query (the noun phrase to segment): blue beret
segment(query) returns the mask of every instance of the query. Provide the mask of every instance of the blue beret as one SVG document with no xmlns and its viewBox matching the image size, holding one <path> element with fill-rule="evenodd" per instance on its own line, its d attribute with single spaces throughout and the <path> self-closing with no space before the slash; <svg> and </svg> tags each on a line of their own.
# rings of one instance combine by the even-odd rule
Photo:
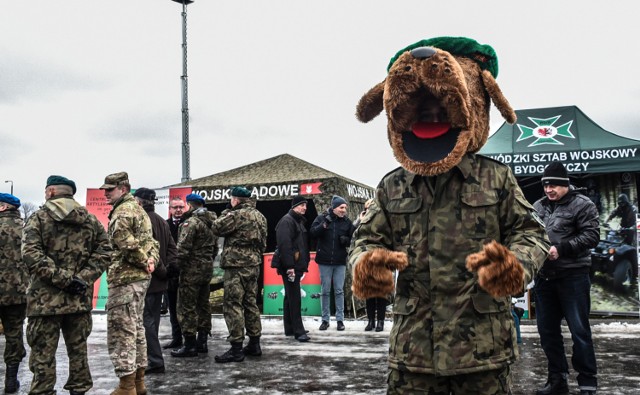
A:
<svg viewBox="0 0 640 395">
<path fill-rule="evenodd" d="M 234 187 L 231 191 L 231 196 L 236 197 L 243 197 L 248 198 L 246 197 L 251 197 L 251 193 L 247 188 L 241 187 Z"/>
<path fill-rule="evenodd" d="M 74 195 L 76 192 L 76 186 L 75 182 L 65 177 L 57 175 L 53 175 L 49 176 L 46 183 L 46 187 L 50 186 L 51 185 L 66 185 L 71 187 Z"/>
<path fill-rule="evenodd" d="M 192 193 L 186 196 L 186 202 L 195 201 L 199 202 L 204 205 L 205 204 L 205 200 L 204 199 L 201 195 Z"/>
<path fill-rule="evenodd" d="M 0 202 L 7 203 L 16 207 L 17 208 L 19 208 L 21 204 L 20 200 L 18 198 L 11 194 L 5 193 L 0 193 Z"/>
</svg>

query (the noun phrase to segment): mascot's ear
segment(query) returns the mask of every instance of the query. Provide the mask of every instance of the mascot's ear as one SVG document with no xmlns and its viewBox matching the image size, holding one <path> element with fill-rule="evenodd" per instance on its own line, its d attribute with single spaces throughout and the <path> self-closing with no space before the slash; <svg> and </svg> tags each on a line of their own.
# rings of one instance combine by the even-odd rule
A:
<svg viewBox="0 0 640 395">
<path fill-rule="evenodd" d="M 386 79 L 372 88 L 360 99 L 360 100 L 357 106 L 356 116 L 361 122 L 366 123 L 370 121 L 382 112 L 383 108 L 383 96 Z"/>
<path fill-rule="evenodd" d="M 517 120 L 516 115 L 510 104 L 504 96 L 493 76 L 488 70 L 482 70 L 482 79 L 486 90 L 494 104 L 500 112 L 504 119 L 510 124 L 514 124 Z"/>
</svg>

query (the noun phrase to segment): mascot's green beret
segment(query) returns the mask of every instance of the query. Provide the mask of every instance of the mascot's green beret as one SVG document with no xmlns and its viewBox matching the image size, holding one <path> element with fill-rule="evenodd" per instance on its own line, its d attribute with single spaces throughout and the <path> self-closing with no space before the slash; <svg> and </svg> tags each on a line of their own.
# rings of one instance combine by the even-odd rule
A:
<svg viewBox="0 0 640 395">
<path fill-rule="evenodd" d="M 472 39 L 463 37 L 438 37 L 434 38 L 422 40 L 406 47 L 396 53 L 394 57 L 390 60 L 387 70 L 388 71 L 399 57 L 405 52 L 421 47 L 434 47 L 448 52 L 455 56 L 462 56 L 467 57 L 475 61 L 484 70 L 488 70 L 496 79 L 498 74 L 498 63 L 497 56 L 493 48 L 488 45 L 483 45 Z"/>
<path fill-rule="evenodd" d="M 246 198 L 251 197 L 251 193 L 247 188 L 241 187 L 234 187 L 231 191 L 231 196 L 236 197 L 242 197 Z"/>
<path fill-rule="evenodd" d="M 76 192 L 76 186 L 75 182 L 65 177 L 57 175 L 52 175 L 50 176 L 49 176 L 46 183 L 46 187 L 53 185 L 66 185 L 71 187 L 74 195 Z"/>
</svg>

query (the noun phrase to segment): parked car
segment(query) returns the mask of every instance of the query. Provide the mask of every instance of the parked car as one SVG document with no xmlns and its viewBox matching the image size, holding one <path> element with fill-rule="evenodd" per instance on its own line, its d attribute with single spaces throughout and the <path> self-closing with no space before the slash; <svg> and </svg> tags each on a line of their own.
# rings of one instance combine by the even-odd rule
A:
<svg viewBox="0 0 640 395">
<path fill-rule="evenodd" d="M 626 282 L 633 283 L 637 282 L 638 270 L 638 255 L 635 247 L 624 243 L 620 232 L 633 228 L 626 228 L 612 229 L 606 224 L 603 225 L 607 230 L 606 239 L 600 240 L 599 245 L 591 250 L 591 262 L 592 260 L 591 272 L 592 278 L 597 273 L 601 273 L 613 280 L 614 289 L 622 291 Z"/>
</svg>

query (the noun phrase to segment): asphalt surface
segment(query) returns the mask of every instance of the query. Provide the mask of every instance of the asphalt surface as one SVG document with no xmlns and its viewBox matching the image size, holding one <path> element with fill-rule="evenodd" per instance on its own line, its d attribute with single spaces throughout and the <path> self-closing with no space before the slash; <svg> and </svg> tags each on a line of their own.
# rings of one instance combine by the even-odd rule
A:
<svg viewBox="0 0 640 395">
<path fill-rule="evenodd" d="M 385 394 L 385 381 L 388 338 L 391 322 L 387 320 L 384 332 L 364 332 L 365 321 L 346 320 L 346 331 L 338 332 L 334 321 L 326 332 L 317 330 L 320 323 L 318 317 L 305 317 L 305 326 L 310 330 L 311 342 L 302 343 L 283 335 L 281 319 L 274 317 L 263 317 L 262 357 L 247 358 L 241 363 L 218 364 L 214 362 L 214 355 L 223 353 L 228 347 L 224 320 L 219 316 L 213 316 L 213 337 L 208 341 L 209 353 L 193 358 L 174 358 L 165 350 L 166 374 L 147 375 L 148 394 Z M 622 322 L 613 320 L 592 321 L 599 372 L 599 394 L 637 394 L 640 387 L 640 320 L 633 319 Z M 535 393 L 535 389 L 543 384 L 546 378 L 546 361 L 540 346 L 536 327 L 533 321 L 525 320 L 522 326 L 523 343 L 520 347 L 521 358 L 513 367 L 514 395 Z M 110 394 L 118 382 L 107 352 L 106 339 L 106 315 L 97 312 L 94 316 L 94 328 L 89 340 L 90 364 L 95 385 L 89 394 Z M 68 363 L 62 338 L 57 352 L 58 394 L 68 393 L 62 389 L 67 377 Z M 21 365 L 19 377 L 22 384 L 18 394 L 27 394 L 31 378 L 26 358 Z M 169 342 L 170 328 L 168 315 L 161 319 L 161 342 Z M 573 371 L 570 378 L 571 393 L 578 393 Z M 572 353 L 570 337 L 566 344 L 568 356 Z M 0 340 L 0 352 L 4 352 L 4 340 Z M 0 374 L 4 375 L 4 365 L 0 365 Z"/>
</svg>

